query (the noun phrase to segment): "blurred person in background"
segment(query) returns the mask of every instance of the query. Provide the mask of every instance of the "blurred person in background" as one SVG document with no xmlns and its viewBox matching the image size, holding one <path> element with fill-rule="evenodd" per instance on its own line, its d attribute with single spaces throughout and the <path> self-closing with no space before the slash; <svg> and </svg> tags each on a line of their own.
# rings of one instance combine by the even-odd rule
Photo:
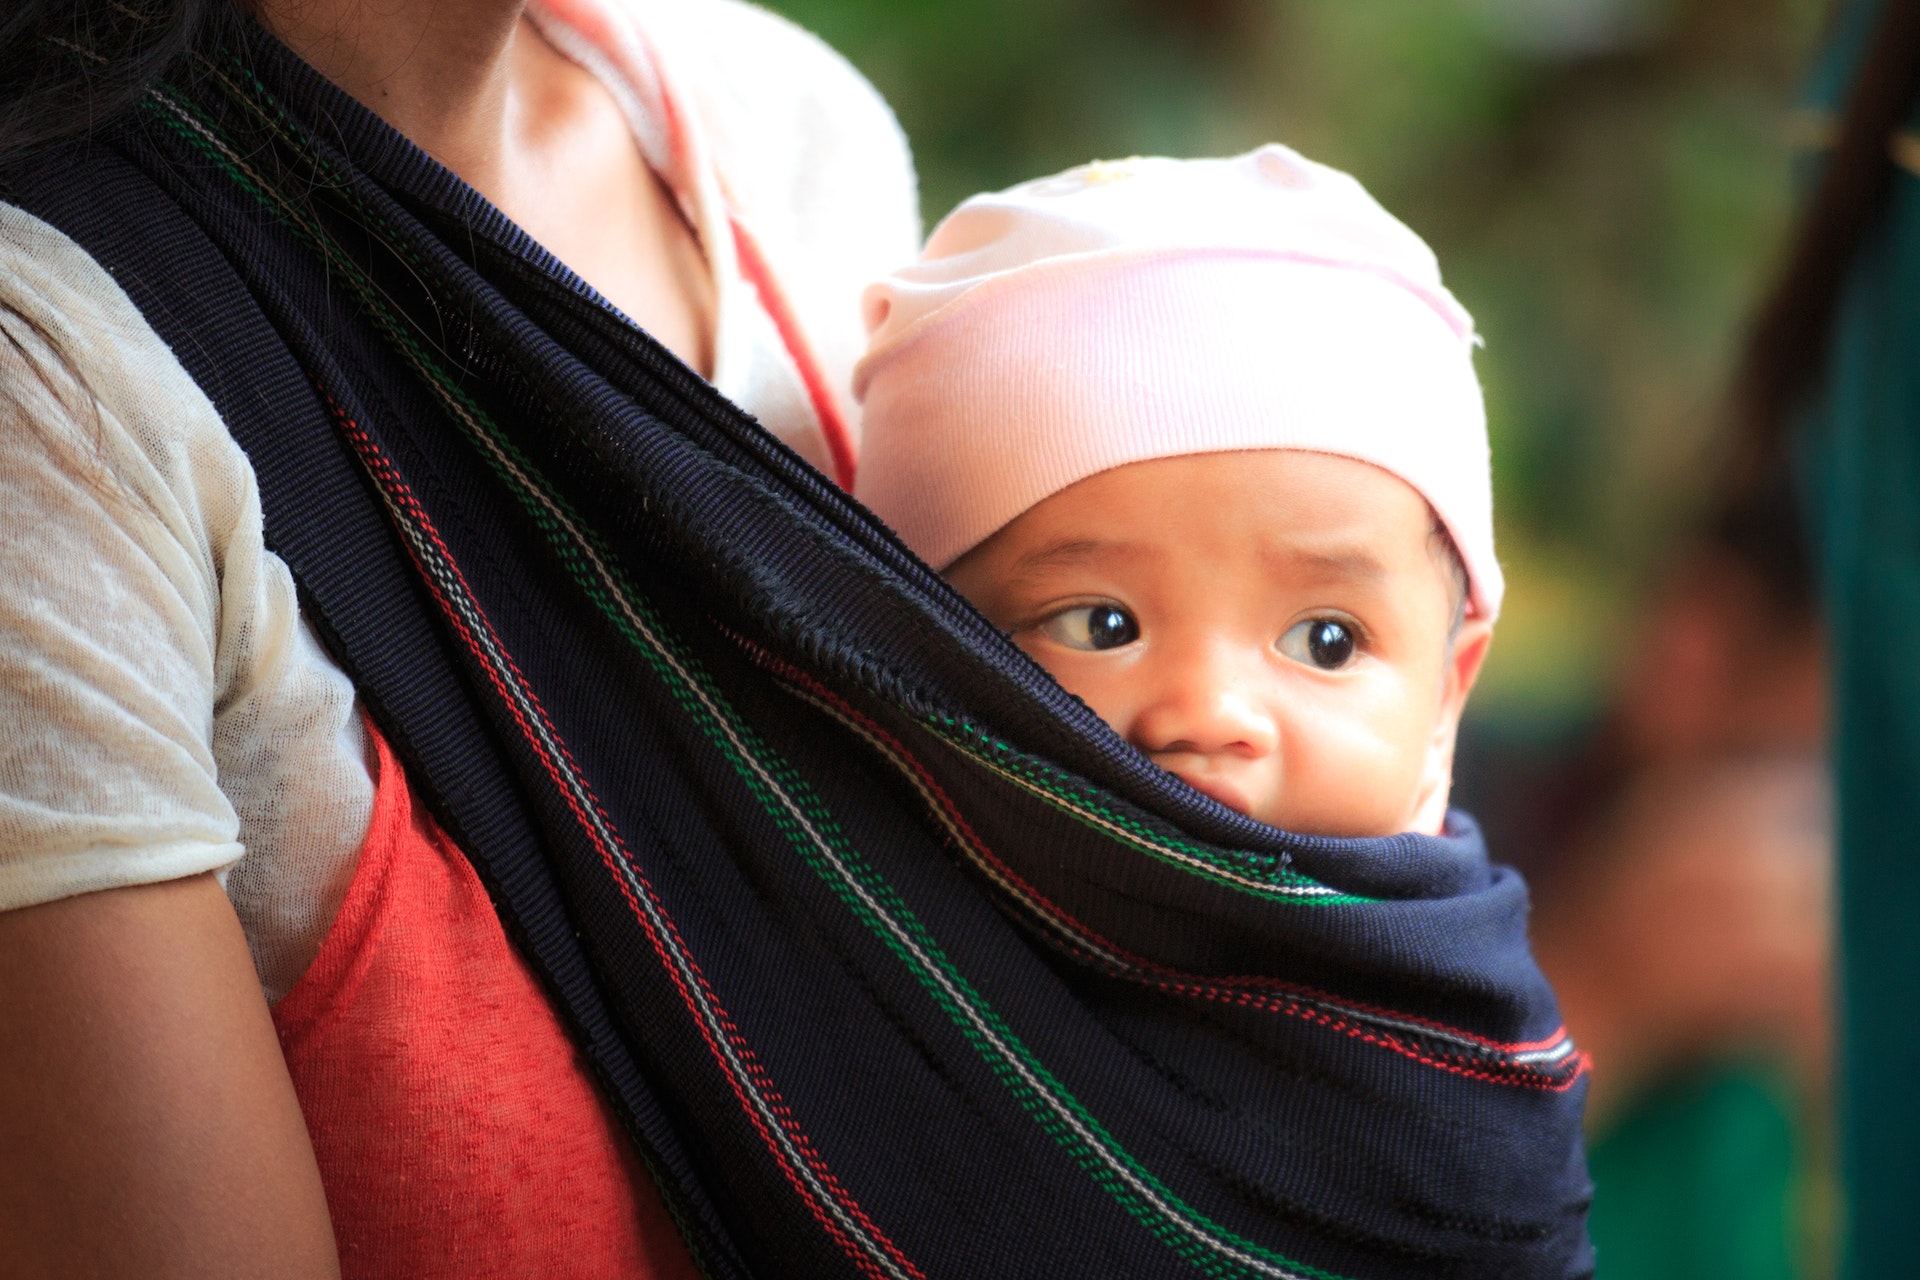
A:
<svg viewBox="0 0 1920 1280">
<path fill-rule="evenodd" d="M 1845 1274 L 1861 1277 L 1912 1276 L 1920 1241 L 1920 1101 L 1912 1084 L 1920 1072 L 1920 868 L 1913 851 L 1920 814 L 1920 385 L 1920 137 L 1915 131 L 1920 72 L 1920 1 L 1843 0 L 1810 87 L 1806 136 L 1817 148 L 1806 205 L 1780 278 L 1756 325 L 1745 378 L 1744 443 L 1753 474 L 1788 456 L 1807 496 L 1832 655 L 1833 727 L 1839 861 L 1841 1165 L 1846 1196 Z"/>
</svg>

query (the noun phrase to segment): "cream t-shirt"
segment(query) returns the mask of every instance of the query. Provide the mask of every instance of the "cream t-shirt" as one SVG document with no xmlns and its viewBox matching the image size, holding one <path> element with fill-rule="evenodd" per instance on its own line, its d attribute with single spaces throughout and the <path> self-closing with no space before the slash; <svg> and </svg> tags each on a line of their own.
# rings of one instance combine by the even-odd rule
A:
<svg viewBox="0 0 1920 1280">
<path fill-rule="evenodd" d="M 269 1000 L 285 995 L 315 955 L 350 881 L 371 812 L 372 784 L 355 692 L 302 617 L 289 570 L 265 545 L 253 469 L 206 398 L 106 271 L 64 235 L 11 205 L 0 208 L 0 386 L 0 911 L 119 886 L 218 872 L 235 906 Z M 914 256 L 919 230 L 912 169 L 899 127 L 871 87 L 825 45 L 779 18 L 737 0 L 560 0 L 532 11 L 550 40 L 605 78 L 627 109 L 643 152 L 655 161 L 663 92 L 688 111 L 696 165 L 673 176 L 716 275 L 716 385 L 819 466 L 827 460 L 813 404 L 777 326 L 721 233 L 733 216 L 755 235 L 846 419 L 851 366 L 864 342 L 857 303 L 861 285 Z"/>
</svg>

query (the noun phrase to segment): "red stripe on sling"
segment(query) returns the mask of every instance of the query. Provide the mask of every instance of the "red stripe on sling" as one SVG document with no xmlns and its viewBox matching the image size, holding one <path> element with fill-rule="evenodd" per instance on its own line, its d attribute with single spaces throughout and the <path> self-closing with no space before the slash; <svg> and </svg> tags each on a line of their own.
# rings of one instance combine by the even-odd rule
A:
<svg viewBox="0 0 1920 1280">
<path fill-rule="evenodd" d="M 318 1160 L 345 1278 L 373 1280 L 540 1276 L 690 1280 L 698 1274 L 662 1202 L 531 972 L 507 939 L 493 905 L 469 863 L 414 798 L 404 771 L 383 739 L 369 726 L 378 778 L 373 817 L 351 885 L 317 958 L 273 1015 Z"/>
</svg>

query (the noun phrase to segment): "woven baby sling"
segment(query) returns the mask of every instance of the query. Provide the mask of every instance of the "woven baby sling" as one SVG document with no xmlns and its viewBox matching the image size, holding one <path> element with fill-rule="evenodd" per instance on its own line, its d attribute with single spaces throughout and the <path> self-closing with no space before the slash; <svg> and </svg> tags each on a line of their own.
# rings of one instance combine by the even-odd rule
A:
<svg viewBox="0 0 1920 1280">
<path fill-rule="evenodd" d="M 1281 834 L 1223 809 L 1152 766 L 1061 690 L 859 507 L 618 314 L 467 187 L 256 28 L 228 48 L 208 48 L 110 129 L 8 165 L 5 196 L 70 235 L 111 271 L 223 415 L 257 471 L 269 544 L 292 568 L 307 609 L 437 815 L 479 872 L 650 1169 L 701 1268 L 714 1277 L 1571 1277 L 1591 1273 L 1580 1121 L 1585 1069 L 1526 946 L 1526 892 L 1457 814 L 1447 836 L 1342 841 Z"/>
</svg>

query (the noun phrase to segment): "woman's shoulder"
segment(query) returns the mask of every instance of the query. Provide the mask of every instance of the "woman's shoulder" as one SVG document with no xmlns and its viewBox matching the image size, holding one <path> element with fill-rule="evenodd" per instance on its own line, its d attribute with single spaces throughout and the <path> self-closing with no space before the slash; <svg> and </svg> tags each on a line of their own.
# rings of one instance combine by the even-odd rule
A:
<svg viewBox="0 0 1920 1280">
<path fill-rule="evenodd" d="M 98 516 L 136 523 L 146 530 L 141 540 L 164 539 L 180 546 L 199 577 L 217 570 L 216 554 L 252 488 L 245 461 L 212 405 L 112 275 L 65 232 L 19 207 L 0 202 L 0 325 L 6 326 L 8 367 L 4 375 L 10 422 L 4 438 L 14 473 L 48 468 L 87 480 L 103 497 Z"/>
<path fill-rule="evenodd" d="M 775 241 L 790 240 L 872 261 L 874 276 L 910 258 L 918 248 L 919 222 L 917 183 L 906 137 L 886 101 L 854 66 L 824 41 L 783 17 L 744 0 L 614 0 L 630 8 L 641 27 L 655 38 L 677 84 L 692 101 L 730 196 L 757 232 Z"/>
<path fill-rule="evenodd" d="M 18 207 L 0 203 L 0 910 L 230 868 L 227 883 L 270 997 L 292 984 L 319 943 L 366 824 L 372 797 L 353 688 L 304 624 L 290 573 L 266 547 L 253 468 L 208 398 L 108 270 L 64 232 Z"/>
<path fill-rule="evenodd" d="M 766 258 L 857 438 L 858 407 L 849 400 L 852 368 L 866 345 L 860 302 L 863 287 L 914 258 L 921 234 L 916 177 L 905 136 L 883 98 L 853 66 L 823 41 L 780 16 L 742 0 L 609 0 L 630 7 L 682 100 L 689 103 L 729 204 Z"/>
<path fill-rule="evenodd" d="M 220 426 L 210 407 L 103 268 L 62 232 L 13 206 L 0 205 L 0 630 L 0 830 L 0 910 L 101 888 L 166 879 L 223 867 L 238 857 L 237 829 L 204 730 L 215 694 L 221 581 L 237 479 L 221 482 L 223 455 L 196 439 Z"/>
<path fill-rule="evenodd" d="M 696 37 L 674 51 L 687 56 L 704 53 L 710 72 L 691 84 L 695 93 L 719 103 L 734 102 L 763 127 L 780 122 L 770 111 L 781 107 L 798 115 L 787 123 L 824 134 L 847 135 L 880 147 L 885 154 L 872 158 L 907 164 L 906 139 L 884 98 L 855 66 L 824 40 L 784 16 L 746 0 L 691 0 L 674 6 L 669 23 L 683 36 Z M 623 0 L 642 7 L 643 22 L 656 23 L 656 0 Z"/>
</svg>

